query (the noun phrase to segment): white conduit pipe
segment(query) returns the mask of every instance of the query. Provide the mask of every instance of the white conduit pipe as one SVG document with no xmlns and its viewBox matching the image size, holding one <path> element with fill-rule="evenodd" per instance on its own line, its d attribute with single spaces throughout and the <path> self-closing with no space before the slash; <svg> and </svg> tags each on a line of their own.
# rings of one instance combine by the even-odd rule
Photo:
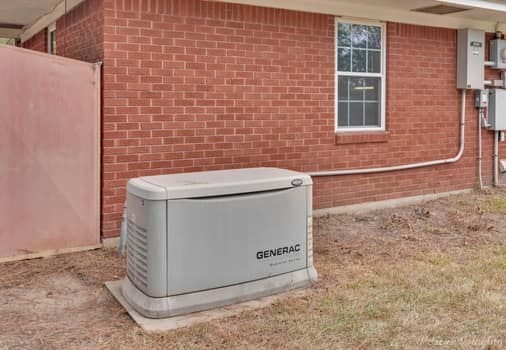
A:
<svg viewBox="0 0 506 350">
<path fill-rule="evenodd" d="M 127 207 L 126 203 L 125 201 L 124 205 L 121 223 L 120 230 L 119 253 L 120 251 L 121 255 L 125 255 L 127 243 L 127 211 L 126 213 Z"/>
<path fill-rule="evenodd" d="M 478 120 L 478 169 L 479 187 L 481 191 L 483 189 L 482 170 L 482 123 L 483 113 L 481 108 L 479 109 Z"/>
<path fill-rule="evenodd" d="M 495 130 L 494 135 L 494 144 L 493 163 L 493 167 L 494 171 L 493 176 L 493 181 L 494 187 L 498 187 L 499 185 L 499 164 L 498 155 L 499 149 L 498 151 L 499 145 L 499 132 Z"/>
<path fill-rule="evenodd" d="M 465 143 L 465 119 L 466 97 L 466 90 L 462 90 L 461 95 L 460 129 L 460 136 L 459 149 L 455 157 L 451 158 L 401 165 L 373 168 L 369 168 L 340 170 L 309 172 L 308 174 L 313 177 L 336 176 L 346 175 L 365 174 L 388 172 L 412 169 L 424 167 L 454 163 L 458 161 L 463 155 Z"/>
</svg>

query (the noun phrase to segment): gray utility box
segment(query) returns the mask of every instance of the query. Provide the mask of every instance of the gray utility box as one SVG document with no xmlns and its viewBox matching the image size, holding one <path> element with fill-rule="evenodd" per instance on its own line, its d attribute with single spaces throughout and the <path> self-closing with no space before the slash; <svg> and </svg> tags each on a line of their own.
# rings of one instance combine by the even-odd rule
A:
<svg viewBox="0 0 506 350">
<path fill-rule="evenodd" d="M 278 168 L 251 168 L 242 169 L 143 177 L 130 180 L 127 187 L 127 275 L 122 284 L 122 294 L 132 307 L 145 317 L 160 318 L 182 314 L 240 302 L 308 285 L 318 277 L 312 263 L 312 181 L 308 175 Z"/>
<path fill-rule="evenodd" d="M 501 69 L 506 69 L 506 40 L 499 39 L 495 39 L 490 41 L 489 56 L 490 61 L 494 61 L 494 65 L 490 68 Z"/>
<path fill-rule="evenodd" d="M 485 35 L 483 31 L 468 29 L 459 29 L 457 37 L 457 89 L 483 89 L 484 85 L 484 51 Z"/>
<path fill-rule="evenodd" d="M 502 131 L 506 130 L 506 90 L 502 89 L 490 89 L 489 92 L 488 122 L 490 126 L 490 129 L 497 131 Z"/>
</svg>

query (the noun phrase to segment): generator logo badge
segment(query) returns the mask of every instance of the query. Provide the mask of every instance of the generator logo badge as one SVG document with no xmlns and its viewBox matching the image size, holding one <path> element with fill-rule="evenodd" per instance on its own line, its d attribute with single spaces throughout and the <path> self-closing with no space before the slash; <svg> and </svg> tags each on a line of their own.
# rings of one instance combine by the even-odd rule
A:
<svg viewBox="0 0 506 350">
<path fill-rule="evenodd" d="M 256 256 L 257 260 L 260 260 L 272 257 L 280 256 L 300 252 L 301 248 L 300 244 L 296 244 L 294 245 L 288 246 L 267 250 L 257 251 Z"/>
</svg>

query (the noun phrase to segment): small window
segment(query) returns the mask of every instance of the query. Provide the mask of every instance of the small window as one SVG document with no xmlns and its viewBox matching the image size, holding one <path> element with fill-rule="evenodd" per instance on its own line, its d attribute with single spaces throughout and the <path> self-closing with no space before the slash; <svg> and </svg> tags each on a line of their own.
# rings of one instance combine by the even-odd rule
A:
<svg viewBox="0 0 506 350">
<path fill-rule="evenodd" d="M 0 37 L 0 44 L 14 46 L 16 45 L 16 43 L 15 39 L 8 38 L 4 38 Z"/>
<path fill-rule="evenodd" d="M 54 55 L 56 55 L 56 25 L 55 23 L 50 26 L 49 26 L 47 31 L 48 35 L 48 53 Z"/>
<path fill-rule="evenodd" d="M 336 131 L 385 130 L 385 99 L 384 95 L 385 79 L 385 50 L 384 25 L 377 23 L 359 23 L 338 20 L 336 26 Z"/>
</svg>

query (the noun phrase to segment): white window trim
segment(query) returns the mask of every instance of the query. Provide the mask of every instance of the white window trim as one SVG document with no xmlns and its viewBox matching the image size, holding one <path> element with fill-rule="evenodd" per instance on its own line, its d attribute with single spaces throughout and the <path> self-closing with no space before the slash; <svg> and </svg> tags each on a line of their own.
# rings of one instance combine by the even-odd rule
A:
<svg viewBox="0 0 506 350">
<path fill-rule="evenodd" d="M 359 132 L 371 132 L 386 131 L 386 57 L 387 45 L 386 38 L 386 23 L 377 21 L 359 20 L 352 18 L 340 17 L 336 17 L 335 20 L 334 41 L 335 53 L 334 65 L 335 83 L 334 114 L 334 125 L 336 133 Z M 353 76 L 376 77 L 381 76 L 381 126 L 379 127 L 338 127 L 338 79 L 339 75 L 337 63 L 338 55 L 338 46 L 337 42 L 338 26 L 339 23 L 347 23 L 367 25 L 372 25 L 381 27 L 381 75 L 374 73 L 344 72 L 342 73 L 348 76 Z"/>
<path fill-rule="evenodd" d="M 51 34 L 52 32 L 56 32 L 56 22 L 53 23 L 47 27 L 47 53 L 52 54 L 51 49 L 52 42 L 51 41 Z"/>
</svg>

